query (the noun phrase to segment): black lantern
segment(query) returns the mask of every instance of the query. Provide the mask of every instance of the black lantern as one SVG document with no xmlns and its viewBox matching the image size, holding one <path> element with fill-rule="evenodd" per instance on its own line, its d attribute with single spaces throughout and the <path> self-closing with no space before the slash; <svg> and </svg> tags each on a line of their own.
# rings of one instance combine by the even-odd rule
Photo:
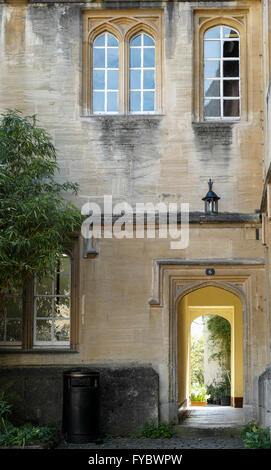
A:
<svg viewBox="0 0 271 470">
<path fill-rule="evenodd" d="M 201 199 L 204 201 L 205 201 L 205 213 L 208 214 L 214 214 L 218 213 L 218 200 L 221 198 L 214 193 L 212 189 L 213 183 L 211 179 L 209 179 L 208 183 L 209 187 L 209 191 L 208 192 L 204 198 Z"/>
</svg>

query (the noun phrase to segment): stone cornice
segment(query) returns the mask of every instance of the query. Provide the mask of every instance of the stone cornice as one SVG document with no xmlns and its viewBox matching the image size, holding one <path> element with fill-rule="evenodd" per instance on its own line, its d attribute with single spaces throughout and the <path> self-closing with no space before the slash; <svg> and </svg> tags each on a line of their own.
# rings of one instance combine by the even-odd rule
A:
<svg viewBox="0 0 271 470">
<path fill-rule="evenodd" d="M 189 223 L 196 224 L 206 224 L 229 223 L 237 224 L 244 223 L 250 223 L 254 224 L 261 223 L 261 214 L 256 212 L 254 213 L 243 213 L 223 212 L 215 214 L 205 214 L 204 212 L 196 211 L 190 211 L 189 214 Z M 125 214 L 112 215 L 112 223 L 113 223 Z M 159 215 L 157 211 L 155 214 L 155 223 L 159 224 Z M 181 221 L 181 213 L 177 213 L 177 222 L 180 223 Z M 106 215 L 101 214 L 101 220 L 103 226 Z M 148 222 L 147 221 L 148 214 L 144 213 L 144 223 Z M 133 217 L 133 222 L 136 223 L 136 215 L 134 212 Z M 169 223 L 169 214 L 167 214 L 167 223 Z M 143 223 L 143 216 L 142 221 Z"/>
</svg>

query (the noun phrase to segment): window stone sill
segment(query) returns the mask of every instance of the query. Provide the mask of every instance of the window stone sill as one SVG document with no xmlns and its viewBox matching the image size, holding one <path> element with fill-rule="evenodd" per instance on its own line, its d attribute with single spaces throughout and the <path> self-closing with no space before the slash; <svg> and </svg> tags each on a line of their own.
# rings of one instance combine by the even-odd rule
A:
<svg viewBox="0 0 271 470">
<path fill-rule="evenodd" d="M 166 114 L 158 114 L 154 113 L 154 114 L 150 113 L 134 114 L 123 114 L 117 113 L 119 114 L 98 114 L 80 115 L 80 119 L 84 120 L 95 119 L 101 120 L 106 119 L 113 119 L 111 120 L 118 119 L 143 119 L 141 118 L 148 119 L 159 119 L 163 118 Z"/>
<path fill-rule="evenodd" d="M 7 354 L 58 354 L 77 354 L 80 352 L 74 349 L 55 348 L 47 349 L 33 349 L 29 350 L 6 348 L 0 348 L 0 355 Z"/>
<path fill-rule="evenodd" d="M 210 127 L 226 127 L 241 123 L 244 121 L 238 120 L 231 120 L 227 121 L 221 120 L 215 120 L 205 121 L 206 120 L 202 121 L 192 122 L 192 126 L 195 127 L 199 127 L 203 126 Z"/>
</svg>

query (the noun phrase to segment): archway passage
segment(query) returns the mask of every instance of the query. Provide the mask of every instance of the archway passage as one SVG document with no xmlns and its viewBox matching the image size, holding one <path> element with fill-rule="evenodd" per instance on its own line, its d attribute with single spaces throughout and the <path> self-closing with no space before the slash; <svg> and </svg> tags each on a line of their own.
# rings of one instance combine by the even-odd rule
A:
<svg viewBox="0 0 271 470">
<path fill-rule="evenodd" d="M 198 317 L 210 314 L 218 315 L 228 320 L 231 326 L 231 406 L 241 408 L 243 401 L 243 322 L 242 305 L 238 296 L 222 288 L 211 286 L 207 286 L 195 290 L 185 295 L 180 301 L 178 307 L 178 397 L 179 407 L 185 406 L 189 405 L 190 394 L 191 390 L 190 373 L 190 356 L 191 334 L 191 324 Z"/>
</svg>

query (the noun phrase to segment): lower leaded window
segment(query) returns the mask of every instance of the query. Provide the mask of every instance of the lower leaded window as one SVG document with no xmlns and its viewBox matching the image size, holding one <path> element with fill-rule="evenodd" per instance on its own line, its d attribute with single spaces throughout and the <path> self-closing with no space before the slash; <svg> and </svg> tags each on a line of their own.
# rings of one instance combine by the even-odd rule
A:
<svg viewBox="0 0 271 470">
<path fill-rule="evenodd" d="M 1 310 L 0 315 L 0 344 L 14 346 L 20 346 L 22 343 L 22 332 L 23 314 L 22 295 L 14 295 L 12 296 L 8 296 L 7 300 Z"/>
<path fill-rule="evenodd" d="M 44 276 L 41 279 L 35 278 L 34 282 L 29 285 L 25 291 L 25 296 L 21 295 L 16 295 L 8 296 L 0 311 L 0 346 L 20 348 L 26 349 L 48 347 L 61 347 L 66 348 L 72 346 L 71 323 L 71 291 L 72 287 L 71 276 L 71 260 L 70 256 L 63 254 L 58 263 L 56 270 L 52 275 Z"/>
<path fill-rule="evenodd" d="M 66 255 L 64 255 L 58 263 L 57 269 L 53 276 L 48 276 L 44 277 L 40 280 L 36 279 L 34 287 L 34 346 L 62 345 L 65 346 L 69 344 L 70 338 L 70 319 L 71 285 L 71 273 L 70 258 Z"/>
</svg>

